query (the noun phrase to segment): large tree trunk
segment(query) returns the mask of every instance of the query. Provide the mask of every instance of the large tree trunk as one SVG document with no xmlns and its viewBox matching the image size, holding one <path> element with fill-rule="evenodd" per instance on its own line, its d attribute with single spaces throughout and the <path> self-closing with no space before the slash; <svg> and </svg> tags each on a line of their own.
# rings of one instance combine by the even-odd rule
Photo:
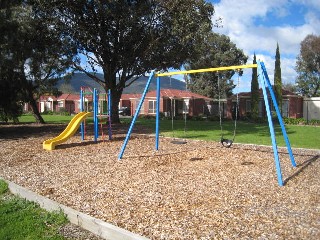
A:
<svg viewBox="0 0 320 240">
<path fill-rule="evenodd" d="M 37 123 L 39 123 L 44 124 L 45 122 L 41 115 L 40 114 L 39 109 L 38 109 L 36 100 L 34 100 L 33 98 L 29 100 L 31 101 L 29 102 L 32 110 L 33 116 L 34 116 Z"/>
<path fill-rule="evenodd" d="M 108 89 L 112 90 L 111 91 L 111 105 L 112 103 L 111 112 L 111 119 L 112 123 L 120 123 L 119 112 L 119 104 L 123 89 L 119 86 L 117 86 L 117 80 L 116 75 L 114 69 L 110 68 L 111 67 L 106 67 L 105 69 L 104 67 L 104 71 L 105 89 L 107 93 Z"/>
<path fill-rule="evenodd" d="M 111 90 L 112 94 L 112 112 L 112 123 L 120 123 L 119 112 L 119 104 L 122 93 L 122 89 L 120 92 L 120 90 L 116 91 L 117 90 Z"/>
</svg>

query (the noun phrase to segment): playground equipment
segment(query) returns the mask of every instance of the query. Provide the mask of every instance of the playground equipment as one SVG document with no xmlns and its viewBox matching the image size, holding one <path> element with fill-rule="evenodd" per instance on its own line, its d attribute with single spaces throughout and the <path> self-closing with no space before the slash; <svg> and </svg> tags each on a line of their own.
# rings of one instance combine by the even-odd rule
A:
<svg viewBox="0 0 320 240">
<path fill-rule="evenodd" d="M 218 75 L 218 92 L 219 114 L 219 120 L 221 133 L 221 137 L 220 141 L 223 147 L 230 148 L 232 145 L 235 139 L 236 134 L 237 122 L 238 114 L 239 100 L 239 96 L 237 91 L 236 98 L 235 115 L 234 128 L 233 135 L 232 139 L 230 139 L 224 138 L 223 132 L 222 119 L 221 103 L 220 90 L 220 75 Z M 238 75 L 237 86 L 239 89 L 240 79 L 240 72 L 238 69 Z"/>
<path fill-rule="evenodd" d="M 99 109 L 99 104 L 100 106 L 100 113 L 105 112 L 103 105 L 104 105 L 103 101 L 99 102 L 100 98 L 97 89 L 94 89 L 93 91 L 89 88 L 85 87 L 81 87 L 80 94 L 80 111 L 82 112 L 86 110 L 87 112 L 89 107 L 87 104 L 87 109 L 85 109 L 85 100 L 86 96 L 93 96 L 93 106 L 94 126 L 94 141 L 96 142 L 98 138 L 99 128 L 98 130 L 99 121 L 98 117 Z M 109 88 L 107 95 L 108 103 L 107 113 L 108 111 L 108 124 L 109 122 L 108 128 L 109 140 L 113 139 L 112 138 L 111 117 L 111 93 Z M 83 141 L 85 138 L 86 129 L 85 126 L 85 122 L 84 120 L 81 124 L 80 133 L 81 131 L 81 140 Z M 100 124 L 101 128 L 101 132 L 103 132 L 102 127 Z"/>
<path fill-rule="evenodd" d="M 118 156 L 118 160 L 122 159 L 125 149 L 130 137 L 133 128 L 140 111 L 152 79 L 157 76 L 157 86 L 156 117 L 156 129 L 155 150 L 159 150 L 159 138 L 160 102 L 160 77 L 164 76 L 168 76 L 184 74 L 192 74 L 206 72 L 211 72 L 229 70 L 238 70 L 248 68 L 258 68 L 258 75 L 259 81 L 262 87 L 264 99 L 267 115 L 272 144 L 277 175 L 278 183 L 281 187 L 284 185 L 278 151 L 275 134 L 274 127 L 272 120 L 271 110 L 269 104 L 267 90 L 268 89 L 271 96 L 272 101 L 280 126 L 281 126 L 282 134 L 285 140 L 287 148 L 290 158 L 292 166 L 296 168 L 296 163 L 292 152 L 291 147 L 286 131 L 281 115 L 279 108 L 276 101 L 275 95 L 266 70 L 265 66 L 263 62 L 258 61 L 258 64 L 253 64 L 236 66 L 232 66 L 213 68 L 202 69 L 182 71 L 163 73 L 156 73 L 152 71 L 147 82 L 141 98 L 136 111 L 134 115 L 127 134 Z"/>
<path fill-rule="evenodd" d="M 86 111 L 84 111 L 84 98 L 87 93 L 81 87 L 80 96 L 80 110 L 81 112 L 74 116 L 61 134 L 54 138 L 43 141 L 43 149 L 48 150 L 54 150 L 56 146 L 67 141 L 71 137 L 75 134 L 79 127 L 81 128 L 81 140 L 83 141 L 85 138 L 85 121 L 87 117 L 93 117 L 94 123 L 94 142 L 96 142 L 99 136 L 98 123 L 99 121 L 97 116 L 98 114 L 98 91 L 95 89 L 90 93 L 93 94 L 93 112 L 88 112 L 88 105 Z M 111 96 L 109 91 L 108 101 L 109 103 L 109 125 L 111 126 Z M 112 132 L 109 126 L 109 139 L 113 138 L 112 137 Z"/>
<path fill-rule="evenodd" d="M 43 149 L 50 150 L 54 150 L 56 145 L 58 145 L 66 141 L 75 134 L 81 123 L 88 117 L 94 116 L 92 112 L 80 112 L 72 118 L 68 125 L 63 132 L 56 137 L 52 139 L 46 140 L 43 143 Z"/>
</svg>

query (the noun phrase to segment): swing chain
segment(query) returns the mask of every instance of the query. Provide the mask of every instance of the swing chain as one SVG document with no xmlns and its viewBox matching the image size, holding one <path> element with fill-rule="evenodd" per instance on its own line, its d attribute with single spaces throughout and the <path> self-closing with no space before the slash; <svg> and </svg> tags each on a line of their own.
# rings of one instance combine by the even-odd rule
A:
<svg viewBox="0 0 320 240">
<path fill-rule="evenodd" d="M 222 118 L 221 110 L 220 95 L 220 75 L 218 75 L 218 85 L 219 95 L 218 93 L 219 99 L 219 111 L 220 123 L 221 135 L 221 139 L 220 141 L 223 146 L 227 148 L 230 148 L 233 143 L 235 139 L 236 134 L 237 122 L 238 115 L 239 99 L 239 94 L 237 91 L 236 98 L 236 103 L 235 116 L 234 129 L 233 136 L 232 140 L 226 139 L 223 137 Z M 237 86 L 239 89 L 240 79 L 240 69 L 237 70 L 238 74 Z"/>
</svg>

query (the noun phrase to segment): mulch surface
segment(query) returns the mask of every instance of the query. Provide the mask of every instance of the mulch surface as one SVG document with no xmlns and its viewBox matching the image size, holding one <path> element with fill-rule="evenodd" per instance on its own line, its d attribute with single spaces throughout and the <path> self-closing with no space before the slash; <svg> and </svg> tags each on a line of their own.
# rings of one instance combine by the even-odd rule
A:
<svg viewBox="0 0 320 240">
<path fill-rule="evenodd" d="M 160 151 L 154 151 L 154 138 L 138 133 L 148 133 L 148 129 L 136 129 L 128 144 L 122 160 L 117 160 L 128 126 L 116 125 L 113 141 L 105 140 L 94 144 L 90 132 L 86 141 L 81 142 L 78 134 L 52 151 L 42 150 L 42 142 L 57 135 L 64 129 L 65 125 L 22 125 L 14 126 L 0 125 L 0 176 L 56 201 L 92 216 L 152 239 L 320 239 L 320 150 L 293 149 L 298 168 L 293 168 L 285 148 L 279 148 L 283 176 L 286 183 L 282 188 L 278 186 L 272 148 L 260 146 L 235 144 L 230 148 L 223 148 L 220 143 L 203 141 L 187 140 L 187 144 L 171 144 L 172 139 L 160 138 Z"/>
</svg>

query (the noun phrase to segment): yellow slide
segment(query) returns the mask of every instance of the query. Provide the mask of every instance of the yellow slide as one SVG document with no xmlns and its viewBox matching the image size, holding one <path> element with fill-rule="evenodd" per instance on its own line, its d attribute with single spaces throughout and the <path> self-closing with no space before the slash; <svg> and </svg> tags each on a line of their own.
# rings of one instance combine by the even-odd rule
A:
<svg viewBox="0 0 320 240">
<path fill-rule="evenodd" d="M 72 118 L 68 125 L 62 133 L 56 137 L 52 139 L 47 140 L 43 142 L 43 149 L 50 150 L 54 150 L 56 145 L 58 145 L 66 141 L 75 134 L 75 133 L 79 127 L 82 121 L 86 119 L 88 117 L 93 116 L 93 113 L 91 112 L 80 112 Z"/>
</svg>

